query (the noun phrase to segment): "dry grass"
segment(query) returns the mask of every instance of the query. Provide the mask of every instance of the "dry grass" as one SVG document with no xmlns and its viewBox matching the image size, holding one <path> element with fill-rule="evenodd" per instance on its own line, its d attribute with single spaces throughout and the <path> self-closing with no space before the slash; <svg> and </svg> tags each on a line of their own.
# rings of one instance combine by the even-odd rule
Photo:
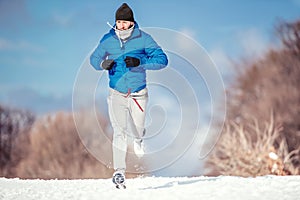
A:
<svg viewBox="0 0 300 200">
<path fill-rule="evenodd" d="M 293 162 L 295 159 L 299 159 L 298 155 L 300 148 L 291 152 L 288 151 L 288 147 L 285 140 L 282 136 L 282 127 L 275 125 L 273 117 L 266 123 L 261 128 L 257 120 L 253 120 L 253 123 L 249 122 L 247 126 L 239 125 L 234 122 L 227 122 L 223 133 L 216 147 L 208 160 L 208 165 L 216 174 L 242 176 L 245 177 L 251 176 L 252 177 L 271 174 L 278 175 L 300 174 L 299 168 L 294 167 Z"/>
</svg>

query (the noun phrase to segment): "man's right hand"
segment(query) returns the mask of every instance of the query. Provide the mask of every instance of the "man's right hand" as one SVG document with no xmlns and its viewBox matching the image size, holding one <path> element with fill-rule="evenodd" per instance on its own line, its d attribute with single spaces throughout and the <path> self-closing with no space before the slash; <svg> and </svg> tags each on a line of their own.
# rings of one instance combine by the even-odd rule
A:
<svg viewBox="0 0 300 200">
<path fill-rule="evenodd" d="M 115 63 L 114 60 L 110 59 L 106 59 L 108 60 L 104 60 L 101 64 L 101 67 L 106 70 L 109 70 L 113 68 L 111 67 L 113 67 Z"/>
</svg>

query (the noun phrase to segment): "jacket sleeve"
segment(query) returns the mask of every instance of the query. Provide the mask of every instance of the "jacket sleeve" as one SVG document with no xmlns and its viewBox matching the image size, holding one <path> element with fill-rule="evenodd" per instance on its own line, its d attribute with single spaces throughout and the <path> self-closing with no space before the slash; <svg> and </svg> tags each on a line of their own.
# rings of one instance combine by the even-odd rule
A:
<svg viewBox="0 0 300 200">
<path fill-rule="evenodd" d="M 168 59 L 166 55 L 161 48 L 154 40 L 150 35 L 146 35 L 145 42 L 145 53 L 146 55 L 141 59 L 141 63 L 144 69 L 149 70 L 158 70 L 163 68 L 167 66 L 168 62 Z"/>
<path fill-rule="evenodd" d="M 100 42 L 93 52 L 90 56 L 90 64 L 97 70 L 103 70 L 103 68 L 101 66 L 101 62 L 106 58 L 107 54 L 103 47 L 102 40 Z"/>
</svg>

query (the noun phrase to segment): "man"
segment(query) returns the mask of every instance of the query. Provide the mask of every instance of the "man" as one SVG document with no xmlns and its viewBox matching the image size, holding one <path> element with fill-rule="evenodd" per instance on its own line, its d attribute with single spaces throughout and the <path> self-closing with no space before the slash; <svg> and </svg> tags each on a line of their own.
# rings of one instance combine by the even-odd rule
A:
<svg viewBox="0 0 300 200">
<path fill-rule="evenodd" d="M 124 182 L 125 178 L 127 146 L 128 124 L 133 124 L 131 135 L 134 135 L 134 152 L 139 158 L 144 154 L 143 143 L 143 137 L 145 133 L 145 127 L 144 129 L 146 106 L 148 99 L 148 94 L 146 86 L 146 70 L 158 70 L 166 67 L 168 60 L 166 55 L 150 35 L 140 30 L 138 24 L 135 22 L 133 13 L 130 7 L 125 2 L 117 10 L 115 14 L 116 23 L 107 34 L 104 35 L 99 44 L 91 55 L 90 60 L 91 65 L 97 70 L 108 70 L 109 76 L 109 86 L 110 88 L 108 100 L 108 107 L 110 120 L 113 128 L 113 164 L 115 171 L 113 178 L 113 182 Z"/>
</svg>

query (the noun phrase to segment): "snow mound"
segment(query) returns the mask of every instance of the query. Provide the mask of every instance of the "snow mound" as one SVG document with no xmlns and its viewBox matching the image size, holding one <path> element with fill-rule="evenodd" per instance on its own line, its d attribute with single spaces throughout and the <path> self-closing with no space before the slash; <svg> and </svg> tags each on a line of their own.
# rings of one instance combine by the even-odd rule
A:
<svg viewBox="0 0 300 200">
<path fill-rule="evenodd" d="M 300 176 L 266 176 L 254 178 L 247 178 L 223 176 L 217 177 L 194 177 L 190 178 L 186 177 L 166 178 L 168 177 L 143 177 L 126 180 L 127 190 L 119 190 L 115 188 L 110 179 L 65 180 L 32 180 L 12 179 L 0 178 L 0 199 L 7 200 L 12 199 L 16 200 L 33 199 L 41 200 L 84 199 L 90 200 L 94 199 L 101 200 L 110 200 L 133 199 L 142 200 L 155 198 L 155 200 L 166 199 L 189 199 L 200 199 L 207 200 L 214 199 L 231 200 L 235 199 L 240 200 L 256 200 L 261 199 L 268 200 L 272 199 L 289 200 L 295 200 L 300 198 Z"/>
</svg>

